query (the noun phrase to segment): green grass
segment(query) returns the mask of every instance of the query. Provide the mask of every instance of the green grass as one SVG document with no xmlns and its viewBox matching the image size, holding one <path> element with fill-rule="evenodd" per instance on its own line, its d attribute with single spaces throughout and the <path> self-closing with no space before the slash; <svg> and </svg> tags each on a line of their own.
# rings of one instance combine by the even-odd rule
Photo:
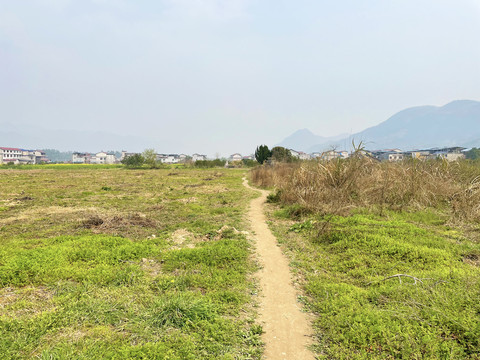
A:
<svg viewBox="0 0 480 360">
<path fill-rule="evenodd" d="M 306 295 L 304 299 L 308 308 L 316 315 L 314 325 L 318 341 L 315 347 L 319 359 L 480 359 L 480 244 L 464 235 L 460 229 L 446 225 L 446 218 L 434 212 L 389 212 L 382 217 L 365 210 L 347 217 L 307 215 L 292 217 L 296 212 L 294 208 L 271 208 L 272 227 L 292 259 L 292 265 L 303 285 Z M 399 274 L 412 276 L 392 276 Z"/>
<path fill-rule="evenodd" d="M 42 166 L 34 169 L 10 169 L 0 170 L 0 291 L 0 355 L 4 359 L 258 359 L 262 353 L 261 328 L 255 322 L 255 283 L 250 280 L 257 267 L 251 258 L 251 244 L 240 231 L 248 229 L 244 217 L 247 204 L 253 195 L 242 186 L 243 171 L 227 170 L 162 169 L 156 170 L 128 170 L 121 168 L 75 167 L 64 171 Z"/>
</svg>

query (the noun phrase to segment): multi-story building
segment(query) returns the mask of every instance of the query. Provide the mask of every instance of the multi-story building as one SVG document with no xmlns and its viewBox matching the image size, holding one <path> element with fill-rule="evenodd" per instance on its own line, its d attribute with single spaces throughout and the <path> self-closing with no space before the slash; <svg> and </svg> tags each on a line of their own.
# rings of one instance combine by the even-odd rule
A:
<svg viewBox="0 0 480 360">
<path fill-rule="evenodd" d="M 2 163 L 6 164 L 7 163 L 12 162 L 15 164 L 19 164 L 21 160 L 23 153 L 22 149 L 17 148 L 1 147 L 0 148 L 0 152 L 2 160 Z"/>
<path fill-rule="evenodd" d="M 114 153 L 109 153 L 101 151 L 102 152 L 96 153 L 94 157 L 92 157 L 90 162 L 96 164 L 113 164 L 116 162 L 116 158 Z"/>
<path fill-rule="evenodd" d="M 89 164 L 91 161 L 92 156 L 90 153 L 86 153 L 74 152 L 72 155 L 72 163 L 75 164 Z"/>
</svg>

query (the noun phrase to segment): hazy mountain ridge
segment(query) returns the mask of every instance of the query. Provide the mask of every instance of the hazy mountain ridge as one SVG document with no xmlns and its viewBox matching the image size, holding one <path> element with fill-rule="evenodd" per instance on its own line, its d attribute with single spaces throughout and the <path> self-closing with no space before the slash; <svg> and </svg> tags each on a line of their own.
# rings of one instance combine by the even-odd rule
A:
<svg viewBox="0 0 480 360">
<path fill-rule="evenodd" d="M 317 135 L 313 134 L 310 130 L 305 128 L 305 129 L 298 130 L 274 146 L 281 146 L 287 148 L 294 149 L 300 151 L 307 151 L 310 147 L 317 146 L 321 144 L 326 144 L 346 138 L 349 135 L 343 134 L 331 137 L 324 137 Z"/>
<path fill-rule="evenodd" d="M 118 150 L 141 151 L 146 148 L 154 148 L 159 143 L 152 138 L 133 136 L 124 136 L 105 132 L 85 130 L 57 130 L 46 129 L 39 126 L 28 126 L 21 124 L 2 123 L 0 126 L 0 146 L 7 147 L 15 147 L 31 149 L 49 149 L 53 148 L 64 151 L 97 152 L 103 150 L 109 150 L 113 149 Z"/>
<path fill-rule="evenodd" d="M 469 100 L 456 100 L 441 107 L 433 106 L 424 106 L 408 108 L 397 113 L 385 121 L 379 124 L 347 137 L 338 140 L 322 141 L 310 146 L 297 146 L 298 150 L 310 152 L 323 151 L 333 148 L 349 150 L 353 141 L 357 145 L 361 142 L 370 150 L 378 149 L 397 148 L 405 150 L 447 146 L 480 147 L 480 102 Z M 313 133 L 302 143 L 310 144 Z M 301 138 L 295 136 L 296 144 L 302 144 Z M 298 133 L 298 131 L 280 143 L 282 144 L 294 135 Z"/>
</svg>

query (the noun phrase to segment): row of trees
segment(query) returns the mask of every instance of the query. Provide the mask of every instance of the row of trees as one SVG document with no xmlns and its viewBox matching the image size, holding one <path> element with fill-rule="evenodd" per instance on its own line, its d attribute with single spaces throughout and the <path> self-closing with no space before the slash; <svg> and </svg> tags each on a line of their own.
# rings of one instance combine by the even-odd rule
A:
<svg viewBox="0 0 480 360">
<path fill-rule="evenodd" d="M 288 149 L 280 146 L 273 147 L 270 151 L 267 145 L 261 145 L 256 148 L 255 154 L 255 158 L 258 163 L 261 164 L 268 160 L 273 160 L 277 162 L 292 162 L 296 160 Z M 127 157 L 121 161 L 124 166 L 131 168 L 138 168 L 145 165 L 151 168 L 155 168 L 161 166 L 156 159 L 156 153 L 154 149 L 145 149 L 142 154 L 134 154 Z M 196 165 L 199 167 L 225 166 L 225 160 L 215 159 L 217 160 L 198 161 Z M 254 165 L 252 160 L 248 161 L 243 160 L 244 166 L 252 166 Z"/>
<path fill-rule="evenodd" d="M 296 160 L 292 155 L 289 149 L 279 146 L 274 147 L 270 150 L 267 145 L 261 145 L 256 148 L 255 154 L 255 158 L 258 163 L 262 164 L 266 161 L 271 159 L 278 162 L 292 162 Z"/>
</svg>

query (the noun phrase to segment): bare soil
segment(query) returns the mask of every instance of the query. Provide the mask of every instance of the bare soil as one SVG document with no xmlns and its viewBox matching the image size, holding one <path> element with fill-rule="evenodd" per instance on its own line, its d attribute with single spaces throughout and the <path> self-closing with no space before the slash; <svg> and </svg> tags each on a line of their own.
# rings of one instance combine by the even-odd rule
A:
<svg viewBox="0 0 480 360">
<path fill-rule="evenodd" d="M 297 360 L 314 359 L 314 355 L 307 348 L 312 342 L 313 331 L 307 314 L 302 311 L 302 306 L 297 300 L 297 292 L 293 284 L 287 258 L 283 255 L 276 239 L 268 227 L 264 213 L 263 205 L 269 192 L 251 188 L 245 179 L 244 185 L 250 189 L 260 191 L 262 196 L 251 201 L 248 215 L 255 235 L 256 249 L 259 260 L 262 267 L 258 274 L 262 294 L 260 302 L 260 320 L 264 329 L 263 339 L 265 346 L 264 358 L 273 360 L 282 359 L 293 359 Z"/>
</svg>

